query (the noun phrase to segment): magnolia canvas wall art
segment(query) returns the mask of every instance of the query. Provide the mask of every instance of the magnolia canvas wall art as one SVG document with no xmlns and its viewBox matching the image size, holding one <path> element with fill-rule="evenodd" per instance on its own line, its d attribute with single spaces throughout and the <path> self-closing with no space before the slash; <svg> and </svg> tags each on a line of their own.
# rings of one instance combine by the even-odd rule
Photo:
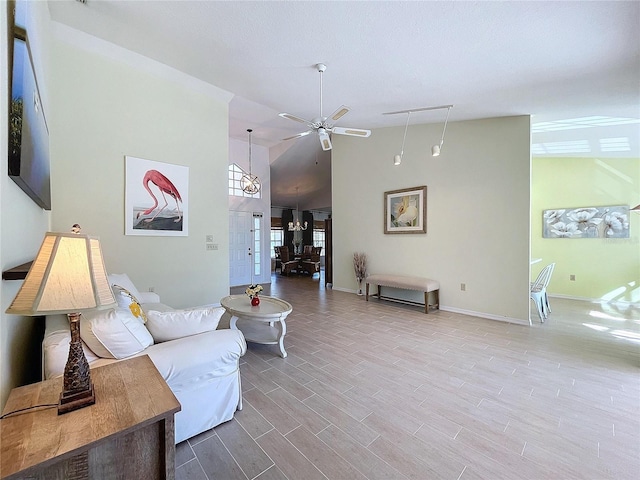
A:
<svg viewBox="0 0 640 480">
<path fill-rule="evenodd" d="M 126 156 L 125 234 L 132 235 L 188 236 L 188 191 L 189 167 L 170 164 Z"/>
<path fill-rule="evenodd" d="M 384 234 L 401 233 L 426 233 L 426 186 L 416 187 L 384 192 Z"/>
<path fill-rule="evenodd" d="M 543 210 L 543 238 L 629 238 L 629 206 L 622 206 L 588 207 L 567 209 Z"/>
</svg>

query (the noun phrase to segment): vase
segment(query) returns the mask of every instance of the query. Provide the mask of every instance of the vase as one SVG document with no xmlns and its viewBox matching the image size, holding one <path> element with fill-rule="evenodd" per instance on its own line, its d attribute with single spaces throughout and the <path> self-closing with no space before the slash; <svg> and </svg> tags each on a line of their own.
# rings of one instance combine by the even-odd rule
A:
<svg viewBox="0 0 640 480">
<path fill-rule="evenodd" d="M 362 288 L 362 279 L 357 279 L 358 284 L 358 288 L 357 295 L 361 296 L 363 295 Z"/>
<path fill-rule="evenodd" d="M 257 295 L 251 298 L 251 305 L 254 306 L 258 306 L 260 304 L 260 300 L 258 296 Z"/>
</svg>

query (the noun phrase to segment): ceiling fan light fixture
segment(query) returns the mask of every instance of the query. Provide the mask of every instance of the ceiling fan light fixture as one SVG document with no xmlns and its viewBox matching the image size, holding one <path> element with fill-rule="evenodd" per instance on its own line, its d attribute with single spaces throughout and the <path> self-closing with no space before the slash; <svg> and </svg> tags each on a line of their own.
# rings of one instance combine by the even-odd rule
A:
<svg viewBox="0 0 640 480">
<path fill-rule="evenodd" d="M 323 74 L 327 67 L 322 63 L 315 64 L 315 66 L 320 75 L 320 115 L 312 120 L 306 120 L 291 114 L 284 112 L 278 114 L 283 118 L 306 124 L 311 129 L 306 132 L 300 133 L 283 139 L 283 141 L 298 138 L 314 131 L 317 132 L 323 151 L 332 150 L 332 144 L 328 133 L 355 136 L 365 138 L 370 136 L 371 131 L 367 130 L 351 128 L 335 127 L 334 123 L 350 111 L 350 106 L 342 105 L 328 117 L 323 116 Z"/>
<path fill-rule="evenodd" d="M 331 150 L 332 146 L 329 135 L 325 129 L 323 128 L 319 128 L 318 131 L 318 136 L 320 140 L 321 144 L 323 150 Z"/>
</svg>

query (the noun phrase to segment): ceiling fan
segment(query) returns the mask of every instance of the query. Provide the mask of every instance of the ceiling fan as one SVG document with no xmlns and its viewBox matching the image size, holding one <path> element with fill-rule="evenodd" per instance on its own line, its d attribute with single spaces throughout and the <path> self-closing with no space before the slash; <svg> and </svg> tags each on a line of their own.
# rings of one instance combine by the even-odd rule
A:
<svg viewBox="0 0 640 480">
<path fill-rule="evenodd" d="M 315 66 L 320 74 L 320 116 L 309 121 L 288 113 L 279 113 L 279 116 L 301 123 L 306 124 L 310 129 L 306 131 L 284 139 L 282 140 L 288 140 L 298 138 L 309 134 L 316 131 L 324 151 L 331 150 L 332 146 L 329 133 L 361 137 L 370 137 L 371 131 L 367 130 L 343 127 L 337 127 L 333 124 L 351 110 L 348 106 L 342 105 L 328 117 L 323 117 L 322 86 L 322 79 L 323 73 L 326 69 L 326 64 L 319 63 Z"/>
</svg>

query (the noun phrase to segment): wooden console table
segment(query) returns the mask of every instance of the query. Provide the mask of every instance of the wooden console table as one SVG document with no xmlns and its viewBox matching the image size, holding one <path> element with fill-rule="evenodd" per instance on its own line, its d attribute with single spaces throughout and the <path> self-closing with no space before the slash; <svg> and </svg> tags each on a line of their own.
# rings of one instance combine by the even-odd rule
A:
<svg viewBox="0 0 640 480">
<path fill-rule="evenodd" d="M 96 404 L 58 416 L 56 407 L 36 409 L 14 414 L 0 420 L 0 479 L 72 480 L 83 479 L 175 479 L 175 445 L 174 414 L 180 410 L 179 403 L 147 355 L 143 355 L 90 370 L 96 394 Z M 62 378 L 58 378 L 13 389 L 2 414 L 35 405 L 57 404 L 62 387 Z"/>
</svg>

